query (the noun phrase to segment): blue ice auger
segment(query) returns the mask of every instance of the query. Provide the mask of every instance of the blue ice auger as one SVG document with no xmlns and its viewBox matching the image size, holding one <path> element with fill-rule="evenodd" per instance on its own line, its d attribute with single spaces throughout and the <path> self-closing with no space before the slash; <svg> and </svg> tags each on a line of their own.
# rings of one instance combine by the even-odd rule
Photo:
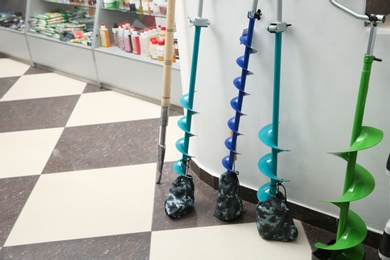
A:
<svg viewBox="0 0 390 260">
<path fill-rule="evenodd" d="M 249 25 L 247 29 L 245 29 L 240 39 L 240 43 L 245 46 L 245 51 L 244 55 L 239 57 L 236 61 L 239 67 L 242 69 L 241 76 L 235 78 L 233 82 L 235 87 L 238 89 L 238 96 L 234 97 L 230 102 L 231 106 L 236 112 L 235 116 L 228 120 L 228 126 L 232 133 L 225 141 L 225 145 L 229 151 L 229 155 L 224 157 L 222 161 L 223 166 L 227 169 L 227 174 L 237 174 L 234 168 L 234 164 L 236 153 L 237 155 L 236 148 L 237 138 L 239 134 L 239 125 L 241 116 L 244 115 L 241 110 L 242 109 L 243 97 L 249 94 L 245 92 L 246 79 L 247 75 L 254 74 L 248 70 L 248 66 L 250 54 L 256 53 L 257 51 L 251 47 L 255 20 L 260 20 L 261 16 L 261 11 L 259 10 L 256 11 L 258 1 L 254 1 L 252 10 L 248 12 Z"/>
<path fill-rule="evenodd" d="M 235 171 L 234 163 L 237 155 L 236 148 L 237 138 L 239 134 L 239 127 L 240 119 L 243 114 L 242 111 L 243 96 L 248 95 L 245 91 L 246 77 L 252 74 L 248 69 L 249 58 L 251 54 L 258 52 L 251 47 L 255 20 L 260 20 L 262 11 L 258 10 L 256 12 L 258 0 L 254 0 L 252 10 L 248 12 L 249 24 L 248 28 L 244 30 L 243 34 L 240 38 L 240 43 L 245 46 L 245 51 L 244 55 L 237 58 L 236 62 L 242 70 L 241 75 L 233 80 L 234 85 L 238 90 L 238 96 L 234 97 L 230 102 L 232 108 L 236 111 L 235 116 L 228 120 L 228 126 L 231 131 L 231 135 L 225 141 L 225 145 L 229 151 L 229 155 L 225 156 L 222 160 L 223 165 L 227 171 L 220 175 L 217 197 L 217 204 L 214 212 L 214 216 L 225 221 L 230 221 L 240 216 L 243 210 L 243 204 L 241 199 L 239 196 L 239 190 L 238 171 Z"/>
<path fill-rule="evenodd" d="M 265 184 L 258 189 L 257 196 L 259 201 L 265 201 L 272 195 L 276 195 L 278 184 L 288 180 L 277 177 L 277 165 L 278 153 L 288 150 L 278 147 L 279 119 L 280 86 L 281 66 L 282 33 L 291 25 L 284 22 L 282 22 L 282 0 L 277 0 L 277 22 L 271 23 L 267 28 L 269 32 L 275 34 L 274 66 L 273 100 L 273 107 L 272 124 L 268 125 L 261 129 L 258 135 L 259 139 L 267 146 L 271 147 L 271 153 L 265 155 L 259 160 L 258 165 L 259 170 L 265 175 L 271 179 L 271 181 Z"/>
</svg>

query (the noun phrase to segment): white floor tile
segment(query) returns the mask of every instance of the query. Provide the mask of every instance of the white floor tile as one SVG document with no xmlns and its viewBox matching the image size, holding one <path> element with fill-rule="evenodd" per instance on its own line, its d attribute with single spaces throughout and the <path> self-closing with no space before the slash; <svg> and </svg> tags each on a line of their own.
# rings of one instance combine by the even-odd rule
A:
<svg viewBox="0 0 390 260">
<path fill-rule="evenodd" d="M 217 226 L 200 228 L 183 229 L 175 230 L 152 232 L 150 260 L 168 259 L 173 260 L 177 259 L 196 260 L 202 259 L 207 260 L 240 260 L 277 259 L 300 260 L 311 259 L 311 249 L 301 224 L 297 220 L 296 224 L 299 231 L 299 236 L 295 241 L 286 243 L 282 242 L 264 240 L 259 235 L 255 223 Z"/>
<path fill-rule="evenodd" d="M 2 101 L 27 99 L 40 98 L 59 96 L 74 95 L 81 94 L 87 84 L 84 82 L 67 77 L 54 73 L 43 73 L 41 74 L 25 75 L 19 79 L 7 93 L 3 96 Z"/>
<path fill-rule="evenodd" d="M 151 227 L 154 196 L 155 174 L 155 164 L 140 165 L 109 168 L 41 175 L 25 206 L 5 244 L 7 246 L 73 239 L 150 231 Z"/>
<path fill-rule="evenodd" d="M 102 92 L 98 92 L 85 94 L 81 96 L 66 126 L 72 126 L 96 124 L 134 120 L 146 119 L 151 118 L 156 118 L 160 117 L 161 110 L 160 106 L 144 101 L 119 93 L 112 91 L 106 91 Z"/>
<path fill-rule="evenodd" d="M 0 178 L 4 178 L 22 176 L 41 174 L 57 142 L 61 135 L 63 128 L 53 128 L 51 129 L 46 129 L 26 131 L 22 131 L 3 133 L 0 134 Z"/>
<path fill-rule="evenodd" d="M 30 66 L 24 63 L 20 62 L 10 59 L 6 58 L 2 58 L 1 60 L 0 58 L 0 78 L 5 77 L 9 77 L 20 76 L 24 74 L 30 67 Z"/>
</svg>

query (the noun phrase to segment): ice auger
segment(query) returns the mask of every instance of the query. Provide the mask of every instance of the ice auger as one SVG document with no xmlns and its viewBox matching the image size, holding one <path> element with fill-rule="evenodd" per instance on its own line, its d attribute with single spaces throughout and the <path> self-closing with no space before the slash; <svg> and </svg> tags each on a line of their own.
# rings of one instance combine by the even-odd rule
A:
<svg viewBox="0 0 390 260">
<path fill-rule="evenodd" d="M 237 217 L 242 213 L 243 207 L 241 198 L 239 196 L 239 190 L 238 171 L 236 171 L 234 166 L 237 153 L 236 149 L 237 137 L 240 135 L 239 130 L 240 119 L 243 114 L 242 111 L 242 105 L 244 96 L 248 94 L 245 91 L 246 79 L 247 75 L 254 74 L 248 70 L 249 56 L 257 52 L 257 51 L 251 47 L 255 20 L 260 20 L 261 16 L 261 11 L 257 9 L 258 0 L 254 0 L 252 8 L 247 15 L 249 22 L 248 28 L 244 30 L 239 39 L 241 44 L 245 46 L 245 50 L 244 55 L 237 58 L 236 61 L 237 65 L 241 68 L 241 75 L 233 80 L 233 84 L 238 90 L 238 96 L 234 97 L 230 102 L 231 107 L 235 110 L 235 116 L 229 119 L 227 123 L 230 130 L 231 130 L 231 134 L 225 141 L 225 147 L 229 150 L 229 154 L 222 159 L 222 164 L 227 171 L 220 175 L 217 198 L 217 205 L 213 215 L 224 221 L 230 221 Z"/>
<path fill-rule="evenodd" d="M 277 174 L 278 153 L 288 150 L 278 147 L 279 121 L 280 84 L 281 66 L 282 33 L 291 25 L 282 21 L 282 0 L 277 0 L 277 21 L 268 25 L 268 32 L 275 34 L 274 61 L 274 71 L 273 94 L 273 106 L 272 123 L 266 126 L 259 131 L 258 137 L 263 143 L 271 148 L 271 153 L 267 154 L 260 159 L 258 163 L 258 167 L 261 172 L 268 177 L 271 181 L 265 184 L 258 189 L 257 196 L 259 201 L 265 201 L 272 195 L 276 195 L 277 185 L 287 180 L 278 177 Z"/>
<path fill-rule="evenodd" d="M 189 92 L 180 98 L 180 103 L 186 110 L 186 115 L 178 120 L 178 126 L 185 132 L 184 137 L 179 139 L 176 143 L 176 147 L 179 152 L 182 153 L 182 158 L 173 163 L 173 170 L 180 176 L 172 184 L 168 198 L 165 202 L 165 212 L 171 217 L 176 218 L 180 218 L 189 213 L 194 204 L 194 183 L 191 175 L 188 175 L 189 162 L 192 157 L 189 153 L 189 144 L 190 138 L 195 135 L 191 131 L 192 116 L 197 113 L 193 108 L 197 67 L 199 49 L 201 28 L 208 27 L 210 23 L 207 19 L 202 18 L 203 0 L 199 0 L 198 11 L 198 17 L 191 19 L 190 20 L 191 25 L 195 27 L 193 49 L 189 85 Z"/>
<path fill-rule="evenodd" d="M 261 16 L 260 10 L 256 10 L 258 1 L 254 1 L 252 10 L 248 14 L 249 24 L 248 28 L 244 30 L 242 35 L 239 39 L 241 44 L 245 45 L 245 51 L 243 56 L 238 57 L 236 61 L 237 65 L 241 68 L 241 75 L 233 80 L 233 84 L 238 90 L 238 96 L 234 97 L 230 102 L 231 107 L 236 111 L 235 116 L 229 119 L 227 124 L 232 134 L 225 141 L 225 145 L 229 151 L 229 155 L 224 157 L 222 161 L 223 166 L 227 169 L 227 174 L 237 174 L 234 168 L 235 157 L 237 153 L 236 150 L 237 137 L 240 135 L 239 130 L 240 119 L 243 114 L 241 110 L 242 109 L 243 99 L 245 95 L 249 95 L 245 91 L 246 79 L 248 75 L 254 74 L 248 70 L 248 66 L 249 60 L 250 55 L 256 53 L 257 51 L 251 47 L 255 20 L 260 20 Z"/>
<path fill-rule="evenodd" d="M 375 182 L 373 176 L 364 168 L 357 163 L 357 156 L 359 151 L 370 148 L 378 144 L 383 139 L 383 132 L 375 128 L 367 126 L 362 126 L 365 106 L 367 96 L 372 65 L 373 61 L 382 61 L 373 55 L 377 24 L 385 21 L 385 15 L 366 14 L 362 15 L 355 12 L 342 5 L 335 0 L 329 0 L 333 5 L 356 18 L 363 20 L 371 25 L 367 51 L 364 57 L 364 61 L 363 70 L 361 75 L 351 138 L 350 147 L 344 151 L 331 153 L 347 161 L 347 163 L 343 193 L 341 197 L 337 199 L 327 201 L 334 204 L 340 208 L 340 212 L 336 237 L 335 241 L 327 244 L 317 243 L 314 245 L 319 249 L 312 254 L 319 259 L 352 259 L 357 260 L 364 259 L 364 249 L 362 243 L 367 234 L 367 229 L 364 221 L 354 212 L 349 209 L 350 203 L 354 201 L 362 199 L 370 194 L 373 190 L 375 186 Z"/>
</svg>

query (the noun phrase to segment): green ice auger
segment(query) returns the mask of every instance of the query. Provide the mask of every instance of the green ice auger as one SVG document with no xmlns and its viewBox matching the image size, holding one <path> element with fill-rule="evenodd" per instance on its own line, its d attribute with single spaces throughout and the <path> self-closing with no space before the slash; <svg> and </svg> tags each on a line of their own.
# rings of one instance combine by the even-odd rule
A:
<svg viewBox="0 0 390 260">
<path fill-rule="evenodd" d="M 359 260 L 364 258 L 364 249 L 362 243 L 367 234 L 367 229 L 363 220 L 354 212 L 349 209 L 350 202 L 362 199 L 370 194 L 373 190 L 375 186 L 375 181 L 372 175 L 364 168 L 356 163 L 357 159 L 357 155 L 359 151 L 373 147 L 381 141 L 383 137 L 383 133 L 381 130 L 367 126 L 362 126 L 363 118 L 371 71 L 373 61 L 382 61 L 373 56 L 373 51 L 376 33 L 376 27 L 378 23 L 383 23 L 386 18 L 382 15 L 378 15 L 370 14 L 360 15 L 340 4 L 335 0 L 329 0 L 332 4 L 356 18 L 363 20 L 371 24 L 369 40 L 367 52 L 364 56 L 364 65 L 361 77 L 350 144 L 350 147 L 344 151 L 331 153 L 347 161 L 346 173 L 343 191 L 343 195 L 337 199 L 328 201 L 339 207 L 340 211 L 337 232 L 335 242 L 327 245 L 320 243 L 314 245 L 319 249 L 315 254 L 322 251 L 320 259 L 348 259 Z"/>
</svg>

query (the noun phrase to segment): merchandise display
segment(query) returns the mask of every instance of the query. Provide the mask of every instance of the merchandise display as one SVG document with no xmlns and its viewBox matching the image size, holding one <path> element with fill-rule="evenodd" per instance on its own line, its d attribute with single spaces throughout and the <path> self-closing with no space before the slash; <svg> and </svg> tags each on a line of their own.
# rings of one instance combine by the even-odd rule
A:
<svg viewBox="0 0 390 260">
<path fill-rule="evenodd" d="M 131 25 L 129 21 L 124 21 L 121 23 L 115 23 L 111 29 L 112 33 L 113 44 L 112 45 L 128 53 L 132 53 L 136 55 L 140 55 L 146 57 L 148 57 L 153 60 L 157 60 L 163 62 L 164 60 L 165 40 L 166 30 L 166 26 L 152 26 L 148 28 L 144 28 L 139 30 L 134 26 Z M 179 53 L 177 47 L 177 38 L 175 32 L 173 38 L 172 42 L 172 46 L 176 47 L 176 48 L 172 55 L 172 62 L 176 62 L 177 59 L 179 59 Z M 110 43 L 105 41 L 101 38 L 101 46 L 104 47 L 111 47 Z M 110 39 L 104 36 L 104 33 L 103 38 Z M 104 45 L 103 42 L 107 42 Z M 108 32 L 108 30 L 104 32 Z"/>
<path fill-rule="evenodd" d="M 91 46 L 92 43 L 94 18 L 89 16 L 86 9 L 77 7 L 72 8 L 74 9 L 66 10 L 61 10 L 53 12 L 36 15 L 30 18 L 28 22 L 30 26 L 29 32 L 37 33 L 67 42 L 76 43 Z"/>
<path fill-rule="evenodd" d="M 24 14 L 21 12 L 13 11 L 5 12 L 1 12 L 0 10 L 0 26 L 3 27 L 20 31 L 24 31 L 25 24 L 24 23 Z"/>
<path fill-rule="evenodd" d="M 167 5 L 167 1 L 165 0 L 103 0 L 103 7 L 109 9 L 125 11 L 133 11 L 142 14 L 142 13 L 152 15 L 166 15 Z"/>
</svg>

